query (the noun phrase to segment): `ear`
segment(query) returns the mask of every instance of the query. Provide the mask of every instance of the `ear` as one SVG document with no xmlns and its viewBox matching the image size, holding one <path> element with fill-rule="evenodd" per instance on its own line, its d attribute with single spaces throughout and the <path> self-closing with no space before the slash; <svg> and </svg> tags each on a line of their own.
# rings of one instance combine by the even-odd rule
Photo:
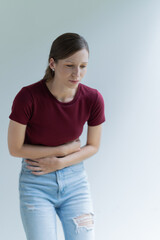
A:
<svg viewBox="0 0 160 240">
<path fill-rule="evenodd" d="M 53 58 L 50 58 L 49 63 L 49 65 L 51 69 L 55 68 L 55 62 Z"/>
</svg>

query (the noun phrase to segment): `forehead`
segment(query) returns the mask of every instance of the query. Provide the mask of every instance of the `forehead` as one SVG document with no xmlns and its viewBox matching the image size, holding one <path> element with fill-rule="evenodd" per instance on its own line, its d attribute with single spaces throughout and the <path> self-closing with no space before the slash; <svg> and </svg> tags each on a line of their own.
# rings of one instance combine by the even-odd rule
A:
<svg viewBox="0 0 160 240">
<path fill-rule="evenodd" d="M 66 62 L 79 62 L 79 61 L 83 63 L 88 63 L 88 51 L 85 49 L 81 49 L 83 50 L 78 51 L 69 57 L 64 59 L 63 61 Z"/>
</svg>

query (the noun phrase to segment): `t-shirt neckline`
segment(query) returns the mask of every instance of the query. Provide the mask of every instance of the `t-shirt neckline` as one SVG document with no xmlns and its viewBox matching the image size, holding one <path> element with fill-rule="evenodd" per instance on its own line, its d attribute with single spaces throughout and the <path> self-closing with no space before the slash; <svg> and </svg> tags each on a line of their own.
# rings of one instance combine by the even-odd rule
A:
<svg viewBox="0 0 160 240">
<path fill-rule="evenodd" d="M 71 101 L 67 102 L 62 102 L 60 101 L 51 93 L 46 84 L 46 79 L 42 79 L 41 81 L 46 91 L 50 96 L 53 100 L 59 104 L 64 106 L 72 104 L 78 99 L 80 93 L 81 83 L 79 83 L 77 89 L 76 93 L 74 97 Z"/>
</svg>

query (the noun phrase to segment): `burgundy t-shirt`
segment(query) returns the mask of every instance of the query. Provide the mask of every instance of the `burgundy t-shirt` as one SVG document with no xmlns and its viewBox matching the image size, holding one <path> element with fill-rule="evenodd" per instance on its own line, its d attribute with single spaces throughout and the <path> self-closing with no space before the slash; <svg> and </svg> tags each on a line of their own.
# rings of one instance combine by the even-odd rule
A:
<svg viewBox="0 0 160 240">
<path fill-rule="evenodd" d="M 74 140 L 78 138 L 81 134 L 83 130 L 83 127 L 86 122 L 90 126 L 95 126 L 100 124 L 105 121 L 104 107 L 104 101 L 102 96 L 98 90 L 90 87 L 81 83 L 79 83 L 76 93 L 73 99 L 69 102 L 61 102 L 51 93 L 46 84 L 44 79 L 24 87 L 18 92 L 13 101 L 11 113 L 8 117 L 11 119 L 22 124 L 27 125 L 24 143 L 30 144 L 50 146 L 57 146 Z"/>
</svg>

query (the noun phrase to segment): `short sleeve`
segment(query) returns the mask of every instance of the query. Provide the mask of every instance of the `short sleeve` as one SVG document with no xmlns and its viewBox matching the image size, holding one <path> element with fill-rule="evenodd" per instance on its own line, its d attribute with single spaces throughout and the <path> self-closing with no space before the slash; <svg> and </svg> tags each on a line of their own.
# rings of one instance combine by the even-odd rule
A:
<svg viewBox="0 0 160 240">
<path fill-rule="evenodd" d="M 97 92 L 96 100 L 92 106 L 89 118 L 87 122 L 88 125 L 91 126 L 95 126 L 100 124 L 104 122 L 105 122 L 106 118 L 105 120 L 105 114 L 104 110 L 105 106 L 104 104 L 104 100 L 100 92 L 97 89 L 96 93 Z"/>
<path fill-rule="evenodd" d="M 9 116 L 10 119 L 18 122 L 22 124 L 27 125 L 27 124 L 32 116 L 33 102 L 32 96 L 31 95 L 29 91 L 26 87 L 23 87 L 17 94 L 14 99 L 14 100 L 12 104 L 11 113 Z"/>
</svg>

